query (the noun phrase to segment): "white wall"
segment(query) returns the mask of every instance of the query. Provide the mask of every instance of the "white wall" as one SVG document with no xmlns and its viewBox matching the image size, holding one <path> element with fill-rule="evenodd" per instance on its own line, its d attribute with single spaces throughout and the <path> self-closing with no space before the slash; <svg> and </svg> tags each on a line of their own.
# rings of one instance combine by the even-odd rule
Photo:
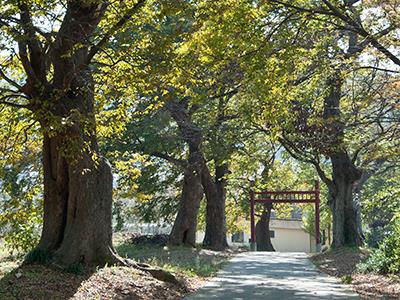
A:
<svg viewBox="0 0 400 300">
<path fill-rule="evenodd" d="M 276 251 L 285 252 L 311 252 L 310 241 L 310 235 L 302 229 L 302 222 L 295 220 L 271 220 L 270 226 L 271 230 L 275 230 L 275 237 L 271 239 L 271 241 Z"/>
<path fill-rule="evenodd" d="M 281 252 L 304 252 L 309 253 L 315 251 L 315 239 L 309 234 L 302 229 L 302 222 L 295 220 L 271 220 L 270 226 L 270 230 L 275 231 L 275 237 L 270 239 L 276 251 Z M 204 236 L 204 232 L 199 231 L 196 235 L 196 243 L 202 243 Z M 244 245 L 249 245 L 250 234 L 245 232 L 244 235 Z M 229 244 L 241 245 L 241 243 L 232 243 L 231 235 L 228 233 L 227 238 Z"/>
<path fill-rule="evenodd" d="M 271 229 L 275 231 L 275 238 L 272 238 L 271 241 L 273 245 L 275 250 L 281 252 L 311 252 L 310 245 L 310 238 L 309 234 L 299 229 L 293 229 L 277 228 L 275 229 Z"/>
</svg>

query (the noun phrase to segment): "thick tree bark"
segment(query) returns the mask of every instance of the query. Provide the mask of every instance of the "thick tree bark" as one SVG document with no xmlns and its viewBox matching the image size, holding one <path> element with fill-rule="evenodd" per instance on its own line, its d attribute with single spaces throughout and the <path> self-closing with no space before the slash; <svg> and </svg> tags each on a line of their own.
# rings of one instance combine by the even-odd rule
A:
<svg viewBox="0 0 400 300">
<path fill-rule="evenodd" d="M 183 185 L 178 214 L 177 215 L 171 232 L 169 237 L 171 245 L 182 245 L 194 247 L 196 242 L 197 221 L 200 202 L 203 196 L 203 190 L 201 184 L 201 171 L 198 162 L 198 153 L 190 153 L 189 155 L 188 166 L 185 171 Z"/>
<path fill-rule="evenodd" d="M 112 179 L 111 168 L 105 159 L 100 155 L 97 143 L 94 103 L 94 86 L 89 55 L 90 44 L 93 34 L 105 11 L 107 4 L 84 1 L 70 1 L 67 6 L 64 19 L 49 52 L 43 53 L 40 43 L 32 33 L 27 42 L 21 40 L 19 47 L 22 62 L 28 78 L 23 90 L 31 100 L 30 107 L 41 126 L 43 134 L 44 207 L 43 226 L 42 233 L 38 248 L 51 254 L 56 265 L 68 265 L 77 263 L 101 265 L 120 261 L 112 247 L 111 211 L 112 203 Z M 28 6 L 21 6 L 24 25 L 28 35 L 31 21 Z M 45 65 L 52 65 L 52 74 L 46 74 Z M 48 83 L 47 78 L 52 75 L 52 80 Z"/>
<path fill-rule="evenodd" d="M 360 171 L 354 167 L 346 153 L 339 153 L 331 157 L 333 170 L 333 188 L 330 189 L 330 199 L 329 203 L 333 214 L 333 235 L 332 248 L 338 248 L 344 246 L 359 246 L 363 243 L 358 229 L 357 216 L 353 200 L 353 184 L 361 175 Z"/>
<path fill-rule="evenodd" d="M 358 246 L 362 244 L 362 240 L 357 225 L 357 216 L 353 199 L 353 184 L 361 178 L 362 172 L 357 169 L 347 152 L 344 145 L 344 125 L 340 119 L 340 108 L 341 92 L 342 82 L 338 74 L 328 80 L 328 85 L 330 89 L 329 93 L 324 102 L 324 118 L 329 121 L 326 128 L 331 148 L 328 152 L 332 165 L 332 180 L 327 182 L 330 197 L 329 202 L 333 217 L 333 235 L 332 248 L 338 248 L 344 246 Z"/>
<path fill-rule="evenodd" d="M 201 148 L 203 138 L 201 130 L 191 122 L 190 115 L 187 111 L 188 103 L 184 101 L 180 102 L 170 101 L 166 103 L 165 107 L 169 112 L 178 125 L 182 137 L 189 147 L 189 154 L 188 163 L 186 167 L 179 210 L 174 223 L 170 236 L 170 243 L 174 245 L 180 245 L 195 246 L 197 226 L 197 220 L 200 203 L 203 196 L 203 189 L 201 185 L 201 175 L 204 162 L 204 158 Z"/>
<path fill-rule="evenodd" d="M 228 171 L 228 165 L 226 164 L 218 165 L 216 162 L 215 173 L 215 181 L 212 180 L 212 177 L 206 165 L 204 165 L 202 175 L 202 183 L 207 200 L 206 213 L 206 227 L 205 236 L 203 242 L 204 246 L 211 249 L 220 251 L 226 249 L 228 245 L 226 237 L 226 216 L 225 212 L 226 190 L 226 181 L 225 176 Z"/>
<path fill-rule="evenodd" d="M 271 203 L 266 203 L 265 202 L 263 211 L 260 220 L 257 222 L 256 227 L 256 234 L 257 240 L 256 238 L 257 246 L 257 251 L 275 251 L 271 241 L 270 230 L 270 219 L 271 215 L 272 205 Z"/>
<path fill-rule="evenodd" d="M 66 213 L 68 201 L 68 168 L 64 157 L 61 156 L 57 149 L 62 145 L 62 139 L 59 137 L 50 138 L 48 135 L 44 135 L 43 148 L 43 162 L 44 184 L 44 210 L 43 229 L 39 247 L 48 250 L 55 251 L 60 245 L 63 239 L 64 231 L 66 220 Z"/>
<path fill-rule="evenodd" d="M 118 260 L 112 246 L 112 183 L 113 179 L 110 166 L 104 158 L 100 155 L 98 147 L 95 127 L 94 110 L 93 82 L 89 71 L 83 71 L 72 82 L 70 91 L 62 98 L 54 102 L 51 118 L 46 117 L 38 119 L 43 127 L 44 137 L 43 155 L 44 183 L 44 221 L 41 239 L 38 247 L 54 254 L 54 260 L 57 264 L 66 265 L 77 263 L 90 264 L 97 264 L 113 263 Z M 68 118 L 71 122 L 53 131 L 48 130 L 56 124 Z"/>
<path fill-rule="evenodd" d="M 201 173 L 201 183 L 207 200 L 206 215 L 206 231 L 203 245 L 211 249 L 218 250 L 222 250 L 227 247 L 226 234 L 225 207 L 225 181 L 224 176 L 227 171 L 227 165 L 217 166 L 216 173 L 216 181 L 214 182 L 207 165 L 202 148 L 203 137 L 201 129 L 192 122 L 189 110 L 189 99 L 185 99 L 181 101 L 167 101 L 165 107 L 169 112 L 178 125 L 180 131 L 183 139 L 189 145 L 189 153 L 195 154 L 189 164 L 191 168 Z M 176 231 L 180 228 L 184 228 L 177 223 L 188 223 L 193 222 L 193 218 L 188 215 L 178 214 L 174 224 L 174 236 L 184 236 L 184 230 L 179 235 Z M 197 201 L 191 204 L 195 209 L 197 206 Z M 191 220 L 182 220 L 184 219 L 191 218 Z"/>
</svg>

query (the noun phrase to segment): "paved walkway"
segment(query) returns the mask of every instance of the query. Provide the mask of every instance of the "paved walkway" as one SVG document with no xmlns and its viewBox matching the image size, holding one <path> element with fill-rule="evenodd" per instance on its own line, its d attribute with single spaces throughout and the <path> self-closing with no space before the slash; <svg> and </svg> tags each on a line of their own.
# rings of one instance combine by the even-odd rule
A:
<svg viewBox="0 0 400 300">
<path fill-rule="evenodd" d="M 359 299 L 358 295 L 351 291 L 349 287 L 341 284 L 334 278 L 318 272 L 305 253 L 254 252 L 246 252 L 235 256 L 217 276 L 205 286 L 196 293 L 185 298 L 187 300 L 215 299 L 226 300 L 237 300 L 241 299 L 250 300 L 281 300 L 304 299 L 316 300 L 317 299 L 332 299 L 336 300 L 353 299 Z"/>
</svg>

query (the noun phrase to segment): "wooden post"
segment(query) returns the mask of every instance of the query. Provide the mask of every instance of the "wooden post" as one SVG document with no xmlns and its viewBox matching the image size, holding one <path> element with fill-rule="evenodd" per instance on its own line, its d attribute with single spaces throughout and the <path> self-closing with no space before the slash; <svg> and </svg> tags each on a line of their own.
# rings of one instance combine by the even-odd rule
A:
<svg viewBox="0 0 400 300">
<path fill-rule="evenodd" d="M 316 180 L 315 183 L 315 229 L 316 248 L 316 252 L 320 252 L 321 250 L 320 228 L 320 184 L 318 180 Z"/>
<path fill-rule="evenodd" d="M 254 192 L 252 189 L 250 192 L 250 215 L 251 229 L 250 248 L 251 251 L 256 251 L 256 244 L 255 225 L 255 208 L 254 210 L 255 203 Z"/>
</svg>

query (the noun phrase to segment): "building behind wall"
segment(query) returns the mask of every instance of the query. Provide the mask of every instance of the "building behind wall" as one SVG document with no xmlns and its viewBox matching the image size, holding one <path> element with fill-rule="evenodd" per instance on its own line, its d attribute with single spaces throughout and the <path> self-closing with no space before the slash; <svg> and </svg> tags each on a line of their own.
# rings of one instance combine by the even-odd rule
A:
<svg viewBox="0 0 400 300">
<path fill-rule="evenodd" d="M 316 252 L 316 242 L 315 237 L 307 232 L 303 229 L 302 212 L 297 206 L 293 206 L 289 218 L 278 218 L 274 211 L 271 212 L 270 229 L 271 242 L 276 252 L 304 252 L 309 253 Z M 239 232 L 227 235 L 228 244 L 239 246 L 246 246 L 250 247 L 250 232 Z M 204 237 L 204 232 L 198 232 L 196 238 L 197 242 L 201 243 Z M 248 223 L 246 227 L 250 229 L 250 223 Z"/>
<path fill-rule="evenodd" d="M 316 251 L 315 238 L 304 230 L 302 227 L 303 224 L 301 220 L 283 219 L 274 219 L 270 221 L 270 227 L 271 241 L 274 247 L 277 252 L 303 252 L 310 253 Z M 239 232 L 227 235 L 228 245 L 244 246 L 250 246 L 250 233 L 246 232 Z M 196 242 L 201 243 L 204 237 L 204 232 L 198 231 L 196 237 Z"/>
</svg>

